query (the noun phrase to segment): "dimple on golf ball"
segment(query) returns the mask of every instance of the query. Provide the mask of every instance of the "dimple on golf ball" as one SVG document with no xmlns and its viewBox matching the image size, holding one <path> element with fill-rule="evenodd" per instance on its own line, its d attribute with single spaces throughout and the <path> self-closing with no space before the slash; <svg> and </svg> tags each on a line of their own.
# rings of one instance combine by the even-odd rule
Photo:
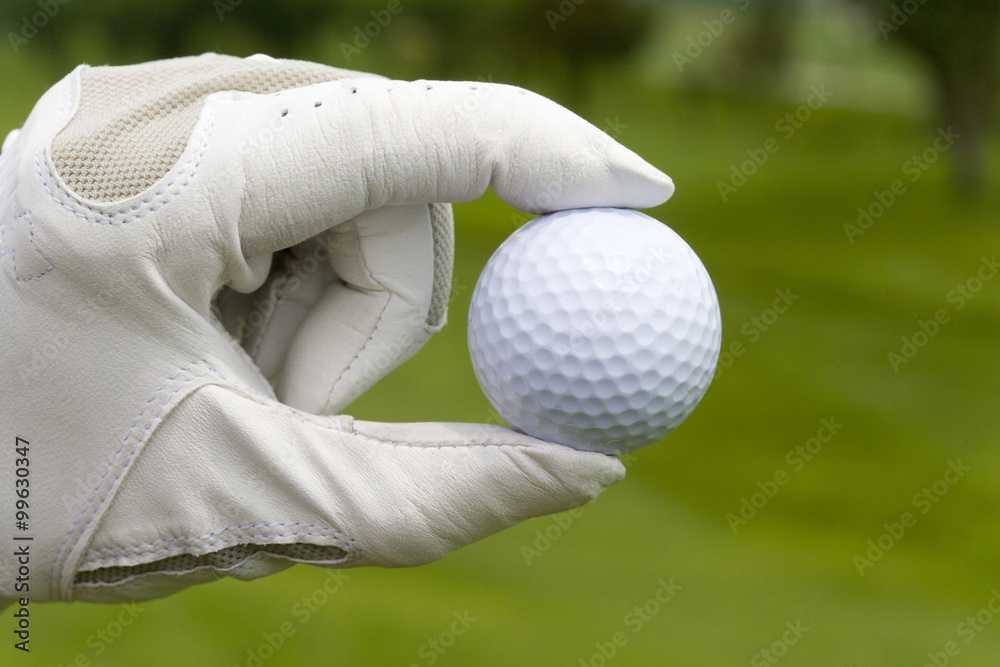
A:
<svg viewBox="0 0 1000 667">
<path fill-rule="evenodd" d="M 475 287 L 469 313 L 468 340 L 475 375 L 491 404 L 512 427 L 534 437 L 580 449 L 621 455 L 661 440 L 690 414 L 706 392 L 714 373 L 721 345 L 721 319 L 717 296 L 707 270 L 691 248 L 671 229 L 647 215 L 628 209 L 594 208 L 561 211 L 535 218 L 511 235 L 490 258 Z"/>
</svg>

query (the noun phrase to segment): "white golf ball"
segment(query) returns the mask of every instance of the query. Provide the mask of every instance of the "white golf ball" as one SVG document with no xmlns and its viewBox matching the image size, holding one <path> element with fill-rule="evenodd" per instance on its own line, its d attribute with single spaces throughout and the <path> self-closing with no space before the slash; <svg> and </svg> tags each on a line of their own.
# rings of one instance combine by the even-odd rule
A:
<svg viewBox="0 0 1000 667">
<path fill-rule="evenodd" d="M 579 449 L 618 455 L 655 443 L 679 425 L 695 408 L 712 380 L 720 350 L 721 320 L 717 296 L 707 271 L 692 249 L 672 230 L 651 217 L 629 209 L 593 208 L 562 211 L 538 217 L 513 233 L 490 258 L 475 287 L 469 313 L 468 339 L 473 366 L 481 388 L 501 417 L 518 430 L 537 438 Z"/>
</svg>

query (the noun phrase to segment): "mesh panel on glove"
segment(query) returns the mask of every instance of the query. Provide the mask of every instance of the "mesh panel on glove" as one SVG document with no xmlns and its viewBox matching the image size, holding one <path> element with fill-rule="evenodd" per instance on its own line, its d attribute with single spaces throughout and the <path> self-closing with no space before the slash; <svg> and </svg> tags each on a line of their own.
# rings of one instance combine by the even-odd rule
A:
<svg viewBox="0 0 1000 667">
<path fill-rule="evenodd" d="M 199 556 L 187 554 L 170 557 L 141 565 L 122 567 L 106 567 L 94 570 L 77 572 L 74 579 L 74 585 L 110 585 L 147 574 L 183 574 L 206 568 L 225 573 L 243 564 L 250 558 L 259 554 L 281 558 L 296 562 L 326 564 L 341 562 L 347 556 L 346 552 L 338 547 L 308 544 L 276 544 L 268 545 L 246 544 L 230 547 Z"/>
<path fill-rule="evenodd" d="M 71 122 L 53 139 L 52 158 L 56 169 L 67 185 L 81 197 L 101 202 L 113 202 L 138 195 L 168 173 L 180 157 L 199 116 L 205 98 L 212 93 L 230 90 L 263 94 L 354 76 L 354 72 L 306 62 L 238 58 L 213 54 L 177 59 L 138 66 L 89 68 L 82 70 L 79 107 Z"/>
<path fill-rule="evenodd" d="M 454 250 L 453 208 L 447 204 L 431 204 L 430 209 L 434 250 L 434 270 L 432 298 L 426 322 L 431 328 L 439 328 L 445 324 L 450 297 Z"/>
</svg>

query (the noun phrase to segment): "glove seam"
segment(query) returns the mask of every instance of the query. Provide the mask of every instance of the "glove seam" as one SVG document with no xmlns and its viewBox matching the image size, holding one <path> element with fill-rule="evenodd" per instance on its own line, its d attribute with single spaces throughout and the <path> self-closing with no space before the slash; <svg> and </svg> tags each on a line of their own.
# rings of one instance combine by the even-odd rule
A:
<svg viewBox="0 0 1000 667">
<path fill-rule="evenodd" d="M 338 416 L 321 416 L 309 415 L 318 419 L 306 419 L 302 413 L 283 403 L 262 397 L 273 407 L 281 411 L 287 411 L 292 418 L 305 424 L 346 434 L 366 441 L 388 446 L 406 448 L 412 450 L 427 450 L 488 448 L 502 450 L 511 449 L 518 450 L 539 451 L 538 447 L 528 444 L 458 442 L 454 444 L 444 444 L 426 445 L 409 443 L 375 437 L 358 430 L 353 426 L 348 430 Z M 231 384 L 231 388 L 242 389 L 239 385 Z"/>
<path fill-rule="evenodd" d="M 340 385 L 349 374 L 352 368 L 375 338 L 392 298 L 393 293 L 382 284 L 375 276 L 369 266 L 366 255 L 362 249 L 361 236 L 356 224 L 352 224 L 353 240 L 364 271 L 365 277 L 380 288 L 378 291 L 385 295 L 385 301 L 379 313 L 374 326 L 365 343 L 360 347 L 330 388 L 325 400 L 324 411 L 334 404 L 334 398 Z"/>
<path fill-rule="evenodd" d="M 66 545 L 86 515 L 90 515 L 76 539 L 75 544 L 86 535 L 91 525 L 100 514 L 108 499 L 125 473 L 131 469 L 131 464 L 147 440 L 154 427 L 158 422 L 163 410 L 180 391 L 206 375 L 213 374 L 224 380 L 223 376 L 210 364 L 204 360 L 190 363 L 179 370 L 162 384 L 150 397 L 136 416 L 111 458 L 97 485 L 64 537 L 56 551 L 57 556 L 52 566 L 51 577 L 52 585 L 57 586 L 56 569 L 63 557 Z M 197 366 L 204 366 L 202 373 L 191 377 L 180 384 L 163 402 L 157 414 L 151 418 L 124 461 L 115 479 L 111 481 L 103 497 L 95 505 L 94 501 L 120 456 L 127 442 L 146 411 L 163 391 L 176 379 Z"/>
<path fill-rule="evenodd" d="M 524 450 L 531 450 L 536 448 L 526 445 L 478 443 L 467 444 L 457 443 L 452 445 L 448 444 L 444 444 L 429 446 L 414 444 L 402 443 L 394 441 L 383 440 L 360 434 L 355 434 L 363 439 L 396 448 L 401 447 L 413 450 L 426 450 L 430 451 L 448 449 L 462 449 L 487 448 L 503 450 L 507 449 Z"/>
<path fill-rule="evenodd" d="M 264 342 L 266 335 L 275 319 L 274 314 L 278 308 L 286 299 L 284 288 L 295 273 L 287 263 L 285 269 L 281 277 L 275 280 L 269 287 L 269 295 L 274 295 L 273 307 L 270 309 L 271 313 L 266 322 L 258 329 L 255 343 L 252 349 L 247 351 L 251 358 L 255 361 L 258 354 Z"/>
<path fill-rule="evenodd" d="M 139 411 L 111 458 L 97 485 L 64 537 L 56 551 L 56 557 L 52 565 L 51 574 L 52 586 L 61 588 L 56 572 L 61 563 L 65 567 L 68 556 L 66 549 L 67 544 L 75 535 L 74 548 L 69 549 L 70 555 L 78 543 L 87 535 L 91 525 L 98 519 L 121 478 L 130 470 L 132 464 L 149 438 L 151 432 L 158 423 L 164 409 L 171 404 L 175 396 L 190 385 L 209 376 L 217 378 L 218 386 L 226 386 L 266 403 L 281 407 L 296 415 L 294 410 L 249 387 L 237 384 L 228 379 L 205 359 L 185 365 L 164 382 L 150 397 Z M 200 374 L 187 378 L 164 399 L 156 415 L 151 417 L 122 464 L 115 479 L 108 483 L 107 479 L 123 452 L 124 447 L 133 436 L 133 432 L 148 409 L 173 381 L 198 366 L 202 366 Z M 343 431 L 343 426 L 337 419 L 329 417 L 330 425 L 320 424 L 328 428 Z M 344 548 L 357 556 L 362 552 L 356 545 L 350 544 L 350 548 Z M 95 503 L 95 498 L 106 483 L 107 489 L 101 499 Z M 80 524 L 89 513 L 89 517 L 80 529 Z M 74 569 L 78 570 L 81 565 L 77 564 Z"/>
<path fill-rule="evenodd" d="M 0 223 L 0 257 L 10 254 L 13 265 L 14 275 L 16 282 L 27 282 L 41 278 L 55 268 L 51 261 L 35 244 L 32 215 L 29 211 L 22 214 L 14 218 L 14 222 L 21 220 L 26 218 L 29 242 L 33 250 L 49 265 L 41 272 L 31 276 L 25 277 L 20 277 L 17 267 L 17 252 L 12 248 L 5 250 L 3 249 L 3 239 L 5 232 L 12 233 L 6 223 Z"/>
<path fill-rule="evenodd" d="M 210 321 L 218 333 L 228 342 L 231 349 L 236 352 L 247 365 L 247 371 L 254 374 L 262 380 L 264 386 L 270 387 L 254 361 L 221 322 L 216 312 L 212 311 L 210 314 Z M 259 392 L 249 387 L 244 388 L 253 395 L 266 397 L 269 400 L 276 401 L 275 396 L 271 393 Z"/>
<path fill-rule="evenodd" d="M 430 451 L 448 449 L 462 449 L 487 448 L 503 450 L 507 449 L 524 450 L 535 450 L 536 448 L 530 445 L 512 444 L 504 443 L 466 443 L 425 445 L 405 443 L 392 440 L 384 440 L 370 436 L 355 430 L 351 434 L 367 441 L 397 448 L 401 447 L 413 450 L 425 450 Z"/>
<path fill-rule="evenodd" d="M 151 547 L 165 542 L 181 540 L 198 540 L 216 536 L 228 531 L 278 527 L 292 527 L 313 528 L 332 532 L 342 536 L 338 530 L 314 524 L 306 524 L 298 522 L 281 522 L 266 524 L 253 524 L 241 526 L 231 526 L 199 536 L 191 537 L 182 537 L 178 536 L 160 539 L 127 547 L 106 547 L 90 550 L 91 553 L 113 553 L 133 549 L 139 549 L 143 547 Z M 345 541 L 353 541 L 345 536 Z"/>
<path fill-rule="evenodd" d="M 387 310 L 392 300 L 392 293 L 383 288 L 382 292 L 385 296 L 385 302 L 382 307 L 376 320 L 375 325 L 367 339 L 344 369 L 344 370 L 331 387 L 327 395 L 324 407 L 331 405 L 338 388 L 348 375 L 354 365 L 360 358 L 362 354 L 371 344 L 375 338 Z M 365 268 L 368 271 L 367 265 Z"/>
</svg>

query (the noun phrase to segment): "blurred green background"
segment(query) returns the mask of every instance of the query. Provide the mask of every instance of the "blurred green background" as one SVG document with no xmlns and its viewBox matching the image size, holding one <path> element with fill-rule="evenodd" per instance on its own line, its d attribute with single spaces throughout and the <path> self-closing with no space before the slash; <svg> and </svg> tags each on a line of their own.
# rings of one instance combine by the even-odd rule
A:
<svg viewBox="0 0 1000 667">
<path fill-rule="evenodd" d="M 207 51 L 297 57 L 399 78 L 478 79 L 527 86 L 572 109 L 674 177 L 678 192 L 653 214 L 681 233 L 706 263 L 719 294 L 724 321 L 724 362 L 699 409 L 665 441 L 628 458 L 629 476 L 590 505 L 569 514 L 535 519 L 417 569 L 328 571 L 301 566 L 253 584 L 226 580 L 135 607 L 34 604 L 31 654 L 16 652 L 4 620 L 3 664 L 157 665 L 680 665 L 962 665 L 1000 665 L 1000 351 L 1000 227 L 996 100 L 1000 41 L 997 3 L 937 0 L 778 3 L 759 0 L 688 2 L 389 0 L 160 0 L 3 0 L 0 54 L 0 128 L 19 127 L 40 94 L 79 62 L 122 64 Z M 497 421 L 474 379 L 466 348 L 465 319 L 474 281 L 497 244 L 528 218 L 489 195 L 457 207 L 457 253 L 450 324 L 417 355 L 348 409 L 359 419 Z M 772 308 L 782 293 L 791 305 L 781 314 Z"/>
</svg>

